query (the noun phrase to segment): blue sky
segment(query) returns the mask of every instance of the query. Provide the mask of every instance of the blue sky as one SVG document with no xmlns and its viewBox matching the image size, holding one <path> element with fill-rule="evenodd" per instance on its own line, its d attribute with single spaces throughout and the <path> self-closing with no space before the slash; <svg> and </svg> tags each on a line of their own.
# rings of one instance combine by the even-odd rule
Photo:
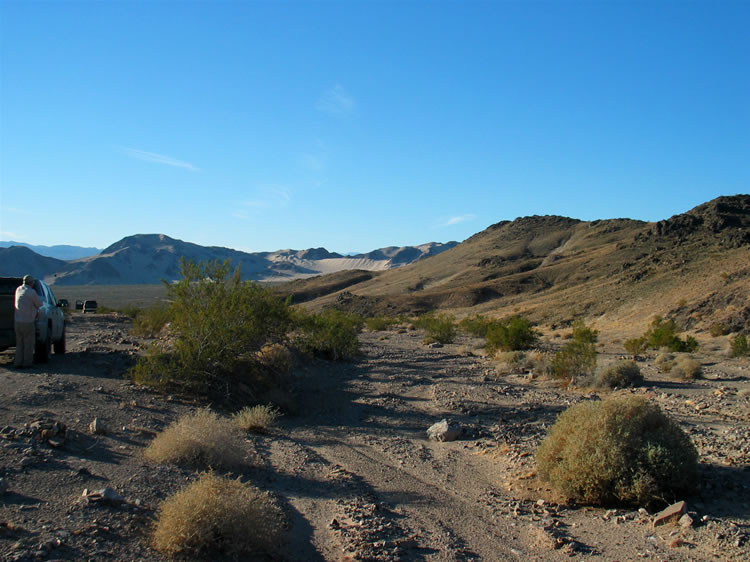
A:
<svg viewBox="0 0 750 562">
<path fill-rule="evenodd" d="M 324 246 L 333 251 L 367 251 L 378 247 L 464 239 L 498 221 L 533 214 L 559 214 L 587 220 L 621 217 L 658 221 L 718 196 L 750 191 L 750 2 L 520 1 L 516 2 L 438 1 L 33 2 L 4 0 L 0 3 L 0 239 L 38 244 L 68 244 L 103 247 L 135 233 L 162 233 L 188 241 L 254 251 Z"/>
</svg>

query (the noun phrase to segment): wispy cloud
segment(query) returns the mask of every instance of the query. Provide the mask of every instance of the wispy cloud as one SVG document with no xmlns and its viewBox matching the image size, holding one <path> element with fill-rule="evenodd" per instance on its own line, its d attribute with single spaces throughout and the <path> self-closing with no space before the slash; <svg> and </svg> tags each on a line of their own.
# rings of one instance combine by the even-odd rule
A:
<svg viewBox="0 0 750 562">
<path fill-rule="evenodd" d="M 196 167 L 191 163 L 163 155 L 132 148 L 122 148 L 122 152 L 133 158 L 159 164 L 186 169 L 192 171 L 199 171 L 200 169 Z"/>
<path fill-rule="evenodd" d="M 0 231 L 0 236 L 14 240 L 18 240 L 23 238 L 23 236 L 17 233 L 9 231 L 3 231 Z"/>
<path fill-rule="evenodd" d="M 466 215 L 455 216 L 448 219 L 439 225 L 445 227 L 455 225 L 472 220 L 477 216 L 473 214 L 464 214 Z"/>
<path fill-rule="evenodd" d="M 249 219 L 247 209 L 266 209 L 283 208 L 287 206 L 292 198 L 290 192 L 285 187 L 273 186 L 261 186 L 258 190 L 256 198 L 245 200 L 240 203 L 240 208 L 236 209 L 232 212 L 232 216 L 242 219 Z"/>
<path fill-rule="evenodd" d="M 336 115 L 345 115 L 353 112 L 356 108 L 356 104 L 355 99 L 339 84 L 336 85 L 322 94 L 316 102 L 315 107 L 318 111 Z"/>
</svg>

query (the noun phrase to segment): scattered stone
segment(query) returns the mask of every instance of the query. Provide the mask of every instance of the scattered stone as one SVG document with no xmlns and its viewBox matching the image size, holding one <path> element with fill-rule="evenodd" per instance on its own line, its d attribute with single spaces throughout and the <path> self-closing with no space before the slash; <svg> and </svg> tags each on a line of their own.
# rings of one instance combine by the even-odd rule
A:
<svg viewBox="0 0 750 562">
<path fill-rule="evenodd" d="M 679 520 L 683 514 L 686 514 L 687 508 L 686 502 L 681 501 L 671 505 L 655 516 L 653 522 L 653 527 L 655 527 L 667 524 L 673 523 Z"/>
<path fill-rule="evenodd" d="M 686 528 L 692 527 L 694 521 L 692 517 L 688 514 L 686 513 L 679 519 L 678 523 L 681 527 Z"/>
<path fill-rule="evenodd" d="M 125 502 L 125 498 L 117 493 L 114 489 L 108 487 L 94 491 L 90 491 L 86 489 L 83 490 L 82 497 L 86 503 L 108 504 L 113 505 L 118 505 Z"/>
<path fill-rule="evenodd" d="M 427 429 L 428 438 L 434 440 L 442 442 L 453 441 L 457 439 L 461 434 L 461 425 L 455 422 L 449 423 L 447 419 L 444 419 L 434 424 Z"/>
<path fill-rule="evenodd" d="M 98 417 L 95 417 L 93 421 L 89 425 L 89 430 L 92 434 L 97 435 L 101 435 L 106 434 L 106 430 L 103 423 L 99 419 Z"/>
</svg>

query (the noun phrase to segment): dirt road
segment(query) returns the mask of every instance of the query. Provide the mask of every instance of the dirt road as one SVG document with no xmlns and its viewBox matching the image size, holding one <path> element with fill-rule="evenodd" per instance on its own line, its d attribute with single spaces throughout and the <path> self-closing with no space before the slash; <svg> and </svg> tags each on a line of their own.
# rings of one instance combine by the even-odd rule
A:
<svg viewBox="0 0 750 562">
<path fill-rule="evenodd" d="M 744 560 L 750 558 L 750 472 L 750 405 L 748 395 L 750 371 L 746 364 L 712 352 L 702 357 L 707 379 L 690 384 L 668 381 L 647 362 L 641 364 L 648 386 L 633 391 L 651 398 L 676 417 L 700 449 L 702 486 L 686 500 L 695 521 L 693 527 L 651 527 L 652 513 L 565 505 L 535 479 L 533 453 L 557 414 L 572 403 L 606 397 L 595 393 L 567 391 L 525 374 L 498 376 L 494 363 L 472 352 L 477 343 L 467 340 L 443 347 L 423 346 L 420 332 L 362 333 L 363 357 L 349 364 L 310 361 L 299 367 L 296 405 L 269 434 L 247 438 L 248 467 L 239 476 L 276 494 L 291 520 L 284 555 L 288 560 L 556 560 L 594 556 L 609 560 Z M 74 316 L 68 328 L 68 353 L 30 371 L 11 370 L 12 352 L 0 353 L 0 474 L 9 488 L 0 498 L 0 558 L 12 560 L 163 560 L 147 543 L 158 503 L 196 477 L 193 470 L 147 463 L 141 453 L 154 434 L 179 416 L 203 405 L 190 399 L 166 396 L 134 386 L 121 378 L 144 343 L 129 335 L 127 321 L 106 315 Z M 462 425 L 462 438 L 451 442 L 428 441 L 425 429 L 444 418 Z M 81 501 L 82 491 L 112 487 L 124 500 L 105 505 Z M 39 432 L 57 422 L 65 425 L 64 439 L 42 439 Z M 88 426 L 96 416 L 107 432 L 92 435 Z"/>
</svg>

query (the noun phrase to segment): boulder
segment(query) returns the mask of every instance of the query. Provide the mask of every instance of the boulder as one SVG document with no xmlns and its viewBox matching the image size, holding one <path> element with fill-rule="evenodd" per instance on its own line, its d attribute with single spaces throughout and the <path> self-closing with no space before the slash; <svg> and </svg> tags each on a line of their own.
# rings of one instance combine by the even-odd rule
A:
<svg viewBox="0 0 750 562">
<path fill-rule="evenodd" d="M 456 440 L 461 434 L 461 425 L 455 422 L 449 423 L 447 419 L 444 419 L 434 424 L 427 429 L 428 438 L 434 440 L 443 442 Z"/>
</svg>

